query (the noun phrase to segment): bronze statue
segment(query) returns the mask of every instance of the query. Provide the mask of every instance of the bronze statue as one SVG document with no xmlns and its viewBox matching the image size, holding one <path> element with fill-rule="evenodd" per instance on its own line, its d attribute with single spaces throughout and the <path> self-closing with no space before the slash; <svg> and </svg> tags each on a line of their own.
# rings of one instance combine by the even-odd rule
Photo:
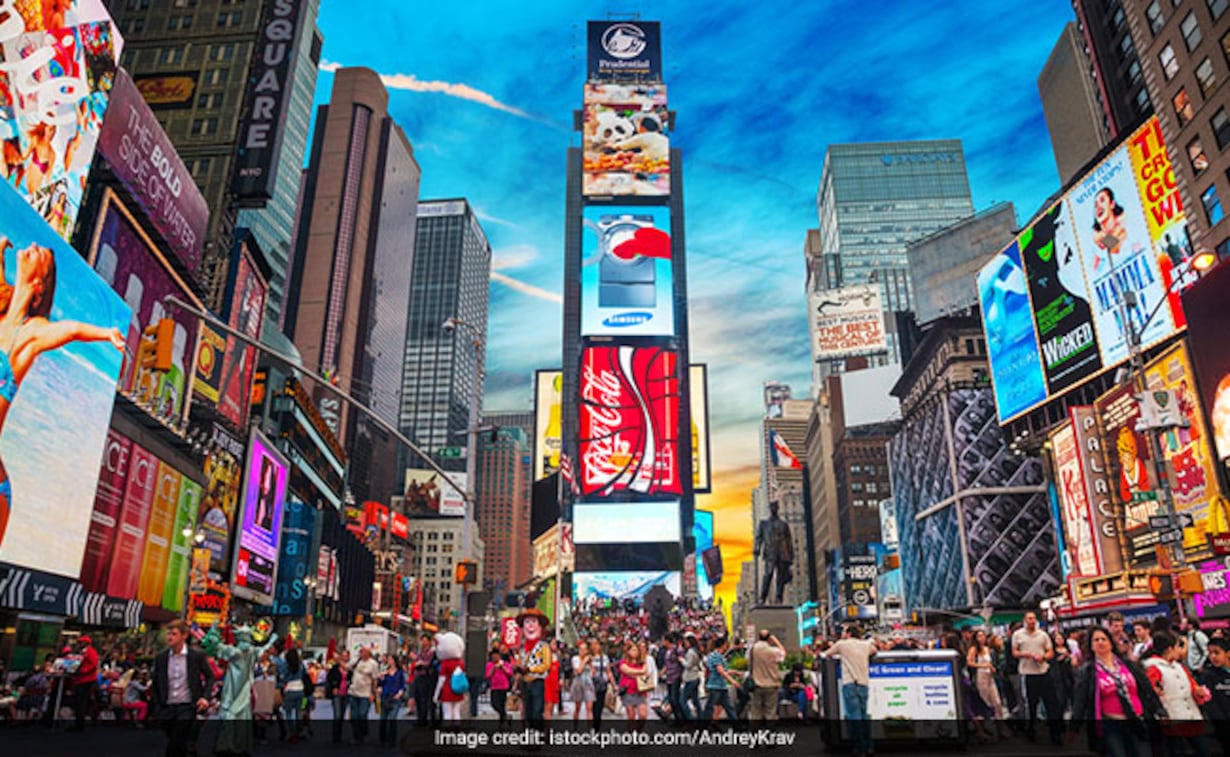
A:
<svg viewBox="0 0 1230 757">
<path fill-rule="evenodd" d="M 778 605 L 782 604 L 785 586 L 792 581 L 792 565 L 794 558 L 793 543 L 789 525 L 779 517 L 779 503 L 773 500 L 770 504 L 770 517 L 760 522 L 757 529 L 754 547 L 754 555 L 762 560 L 762 578 L 760 592 L 760 602 L 764 603 L 767 599 L 772 580 L 776 574 L 777 581 L 775 598 Z"/>
</svg>

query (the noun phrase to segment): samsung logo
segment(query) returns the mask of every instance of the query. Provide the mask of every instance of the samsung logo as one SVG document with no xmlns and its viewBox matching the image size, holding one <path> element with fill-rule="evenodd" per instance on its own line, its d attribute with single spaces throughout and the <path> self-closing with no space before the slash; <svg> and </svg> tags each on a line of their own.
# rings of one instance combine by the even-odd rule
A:
<svg viewBox="0 0 1230 757">
<path fill-rule="evenodd" d="M 881 162 L 886 166 L 897 164 L 956 163 L 958 159 L 958 153 L 946 152 L 941 153 L 931 152 L 925 153 L 885 154 L 881 156 Z"/>
<path fill-rule="evenodd" d="M 608 317 L 603 321 L 603 325 L 612 328 L 624 328 L 636 326 L 650 321 L 654 317 L 653 313 L 642 311 L 623 313 Z"/>
</svg>

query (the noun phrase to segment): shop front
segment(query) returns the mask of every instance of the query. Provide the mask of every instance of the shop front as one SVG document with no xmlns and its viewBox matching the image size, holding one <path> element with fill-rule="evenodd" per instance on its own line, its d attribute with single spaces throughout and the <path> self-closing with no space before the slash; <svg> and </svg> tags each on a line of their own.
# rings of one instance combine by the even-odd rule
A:
<svg viewBox="0 0 1230 757">
<path fill-rule="evenodd" d="M 0 564 L 0 659 L 5 661 L 9 670 L 20 671 L 30 670 L 48 654 L 58 653 L 60 636 L 67 621 L 79 613 L 85 593 L 80 583 L 75 580 L 38 571 Z"/>
</svg>

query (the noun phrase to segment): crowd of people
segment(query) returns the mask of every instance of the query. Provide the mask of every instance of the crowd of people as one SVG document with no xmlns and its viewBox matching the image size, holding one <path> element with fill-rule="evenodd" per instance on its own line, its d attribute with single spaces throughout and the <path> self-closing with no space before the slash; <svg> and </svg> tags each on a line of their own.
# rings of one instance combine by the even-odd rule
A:
<svg viewBox="0 0 1230 757">
<path fill-rule="evenodd" d="M 325 655 L 311 656 L 290 640 L 262 647 L 251 672 L 251 711 L 256 741 L 312 739 L 313 710 L 325 699 L 332 707 L 331 741 L 350 743 L 367 742 L 373 708 L 378 715 L 378 741 L 387 747 L 398 743 L 398 722 L 409 719 L 418 727 L 437 728 L 479 713 L 479 701 L 489 702 L 500 727 L 542 726 L 602 728 L 604 717 L 617 716 L 637 731 L 654 719 L 681 726 L 841 717 L 852 721 L 856 756 L 872 751 L 868 726 L 869 670 L 879 653 L 933 647 L 955 652 L 965 717 L 979 743 L 1018 737 L 1063 744 L 1083 729 L 1098 753 L 1146 757 L 1156 745 L 1173 753 L 1210 754 L 1212 743 L 1230 744 L 1230 640 L 1221 629 L 1208 635 L 1193 619 L 1174 624 L 1166 617 L 1128 624 L 1115 612 L 1100 624 L 1071 633 L 1042 627 L 1033 611 L 1008 628 L 943 629 L 909 637 L 898 631 L 873 635 L 849 625 L 839 640 L 819 639 L 792 654 L 766 629 L 747 640 L 730 635 L 719 606 L 681 600 L 656 612 L 621 602 L 589 603 L 572 611 L 577 621 L 566 642 L 538 610 L 523 611 L 518 621 L 534 632 L 514 642 L 493 638 L 482 670 L 465 670 L 464 656 L 441 646 L 451 634 L 424 634 L 404 640 L 402 649 L 382 655 L 364 647 L 355 653 L 331 644 Z M 139 729 L 154 719 L 167 729 L 175 753 L 186 753 L 202 721 L 217 715 L 226 664 L 191 646 L 201 631 L 176 620 L 165 627 L 165 648 L 148 658 L 131 647 L 111 644 L 101 656 L 88 635 L 77 638 L 75 647 L 18 676 L 0 675 L 0 717 L 21 722 L 71 717 L 72 730 L 81 730 L 90 719 L 124 720 Z M 827 701 L 821 677 L 825 658 L 839 658 L 843 672 L 835 701 Z"/>
</svg>

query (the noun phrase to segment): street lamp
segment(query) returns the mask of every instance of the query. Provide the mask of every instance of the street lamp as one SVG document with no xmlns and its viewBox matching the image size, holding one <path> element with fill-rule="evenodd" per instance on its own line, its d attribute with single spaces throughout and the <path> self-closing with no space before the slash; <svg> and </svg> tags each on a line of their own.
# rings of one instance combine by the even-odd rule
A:
<svg viewBox="0 0 1230 757">
<path fill-rule="evenodd" d="M 441 328 L 446 335 L 452 335 L 459 330 L 464 331 L 471 338 L 475 353 L 476 367 L 467 430 L 466 481 L 465 503 L 463 517 L 461 554 L 458 559 L 464 557 L 477 558 L 470 553 L 472 525 L 476 505 L 476 473 L 477 439 L 484 378 L 484 336 L 481 330 L 472 323 L 456 317 L 450 317 L 444 321 Z M 464 638 L 467 631 L 467 584 L 461 584 L 460 621 L 461 634 Z"/>
<path fill-rule="evenodd" d="M 1123 326 L 1125 340 L 1129 351 L 1128 371 L 1126 376 L 1122 375 L 1122 368 L 1116 378 L 1130 381 L 1139 401 L 1147 388 L 1141 338 L 1154 318 L 1168 302 L 1170 296 L 1189 271 L 1194 270 L 1199 275 L 1217 263 L 1217 256 L 1205 249 L 1174 268 L 1172 281 L 1164 294 L 1138 327 L 1133 322 L 1129 308 L 1136 307 L 1138 302 L 1135 291 L 1121 291 L 1117 277 L 1113 252 L 1107 254 L 1116 296 L 1119 319 Z M 1172 532 L 1178 528 L 1178 520 L 1169 481 L 1165 476 L 1162 461 L 1162 452 L 1156 428 L 1146 428 L 1154 477 L 1161 492 L 1163 505 L 1168 523 L 1167 531 Z M 1179 568 L 1188 566 L 1181 539 L 1170 544 L 1172 559 Z M 1109 236 L 1107 250 L 1113 250 L 1121 241 Z M 1178 604 L 1180 615 L 1184 614 L 1181 600 Z"/>
</svg>

